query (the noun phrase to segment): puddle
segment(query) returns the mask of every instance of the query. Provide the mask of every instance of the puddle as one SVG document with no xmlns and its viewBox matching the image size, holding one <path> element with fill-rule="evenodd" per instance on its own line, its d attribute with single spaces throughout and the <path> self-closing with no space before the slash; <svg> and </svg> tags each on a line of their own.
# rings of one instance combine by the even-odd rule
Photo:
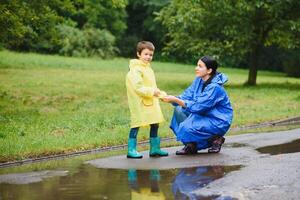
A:
<svg viewBox="0 0 300 200">
<path fill-rule="evenodd" d="M 291 153 L 300 152 L 300 139 L 287 143 L 281 144 L 269 146 L 258 148 L 256 150 L 261 153 L 267 153 L 273 155 L 284 154 Z"/>
<path fill-rule="evenodd" d="M 249 146 L 247 144 L 239 143 L 225 143 L 223 146 L 225 147 L 236 148 L 244 147 Z"/>
<path fill-rule="evenodd" d="M 69 173 L 57 176 L 45 176 L 37 182 L 20 183 L 11 181 L 9 177 L 13 178 L 19 175 L 17 173 L 5 174 L 6 180 L 0 178 L 0 199 L 20 199 L 24 200 L 41 199 L 45 200 L 60 199 L 70 199 L 74 200 L 81 199 L 118 199 L 122 200 L 131 199 L 143 199 L 147 198 L 166 199 L 223 199 L 230 200 L 230 197 L 214 196 L 200 196 L 193 193 L 194 191 L 204 187 L 211 182 L 221 178 L 231 171 L 239 170 L 242 166 L 204 166 L 189 168 L 165 170 L 139 170 L 131 169 L 127 170 L 109 169 L 99 169 L 92 166 L 83 164 L 79 166 L 77 170 L 70 172 L 67 168 L 58 170 L 69 171 Z M 30 177 L 32 173 L 20 173 L 23 179 Z M 37 170 L 35 174 L 41 174 Z"/>
<path fill-rule="evenodd" d="M 19 184 L 27 184 L 31 183 L 40 182 L 44 179 L 46 179 L 50 177 L 59 176 L 66 176 L 68 172 L 66 171 L 56 171 L 44 170 L 46 171 L 42 171 L 23 173 L 16 173 L 4 175 L 0 175 L 0 183 Z"/>
<path fill-rule="evenodd" d="M 204 187 L 213 181 L 223 177 L 223 176 L 231 171 L 239 170 L 241 166 L 226 166 L 228 167 L 220 166 L 210 166 L 206 167 L 202 167 L 186 168 L 179 170 L 176 176 L 173 180 L 172 185 L 172 192 L 174 196 L 174 199 L 209 199 L 207 200 L 214 199 L 233 199 L 229 197 L 213 196 L 205 196 L 197 195 L 193 192 L 203 187 Z"/>
</svg>

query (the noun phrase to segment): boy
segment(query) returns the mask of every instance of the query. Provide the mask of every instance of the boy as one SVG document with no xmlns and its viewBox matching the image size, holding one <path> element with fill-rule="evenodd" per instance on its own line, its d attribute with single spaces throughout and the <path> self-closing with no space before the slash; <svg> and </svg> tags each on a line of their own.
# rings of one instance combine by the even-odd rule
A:
<svg viewBox="0 0 300 200">
<path fill-rule="evenodd" d="M 150 65 L 152 60 L 155 47 L 151 42 L 147 41 L 142 41 L 137 44 L 137 59 L 130 60 L 129 69 L 130 69 L 126 77 L 126 85 L 127 91 L 128 101 L 131 117 L 131 127 L 129 135 L 128 145 L 128 149 L 127 158 L 142 158 L 142 155 L 136 151 L 137 137 L 138 131 L 140 127 L 150 126 L 150 149 L 149 156 L 168 156 L 168 153 L 161 150 L 160 147 L 160 139 L 157 135 L 159 124 L 164 121 L 164 118 L 161 111 L 158 98 L 165 92 L 160 91 L 157 87 L 155 78 L 154 73 Z"/>
</svg>

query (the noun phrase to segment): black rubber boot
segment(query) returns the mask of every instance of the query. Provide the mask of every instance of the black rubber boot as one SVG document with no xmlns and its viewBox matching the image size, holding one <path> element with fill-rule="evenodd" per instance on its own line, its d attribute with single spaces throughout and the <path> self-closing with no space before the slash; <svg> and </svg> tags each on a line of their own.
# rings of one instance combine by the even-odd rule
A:
<svg viewBox="0 0 300 200">
<path fill-rule="evenodd" d="M 222 144 L 225 142 L 225 138 L 221 136 L 214 136 L 214 137 L 211 143 L 212 144 L 211 148 L 208 149 L 208 153 L 219 153 L 221 149 Z"/>
<path fill-rule="evenodd" d="M 178 151 L 176 151 L 176 155 L 186 155 L 197 154 L 197 148 L 196 143 L 188 143 L 183 147 L 184 148 Z"/>
</svg>

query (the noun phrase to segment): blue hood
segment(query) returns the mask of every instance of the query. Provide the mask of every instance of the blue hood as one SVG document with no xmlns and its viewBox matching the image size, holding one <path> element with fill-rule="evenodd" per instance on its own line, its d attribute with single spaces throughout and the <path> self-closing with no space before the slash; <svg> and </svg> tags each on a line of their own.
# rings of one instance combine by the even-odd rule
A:
<svg viewBox="0 0 300 200">
<path fill-rule="evenodd" d="M 216 83 L 220 85 L 221 85 L 225 84 L 228 80 L 228 78 L 225 74 L 221 73 L 218 72 L 212 80 L 211 83 Z"/>
</svg>

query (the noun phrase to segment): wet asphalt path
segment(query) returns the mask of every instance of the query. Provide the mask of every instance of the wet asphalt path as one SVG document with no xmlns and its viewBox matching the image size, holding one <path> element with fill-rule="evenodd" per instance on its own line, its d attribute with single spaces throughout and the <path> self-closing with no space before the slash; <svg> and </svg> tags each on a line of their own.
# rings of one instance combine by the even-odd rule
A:
<svg viewBox="0 0 300 200">
<path fill-rule="evenodd" d="M 238 199 L 253 199 L 257 200 L 262 199 L 270 199 L 274 200 L 281 199 L 300 199 L 300 145 L 294 149 L 293 153 L 271 155 L 267 153 L 259 153 L 256 149 L 262 147 L 286 143 L 300 139 L 300 129 L 294 129 L 294 130 L 266 133 L 245 134 L 236 136 L 230 136 L 226 137 L 225 145 L 219 154 L 209 154 L 205 151 L 199 151 L 198 155 L 186 156 L 176 156 L 175 151 L 183 147 L 173 147 L 163 149 L 169 152 L 170 156 L 159 158 L 150 158 L 147 151 L 142 152 L 145 158 L 136 160 L 134 159 L 127 159 L 125 155 L 111 157 L 93 160 L 85 162 L 99 168 L 130 169 L 164 169 L 181 168 L 201 166 L 213 166 L 220 165 L 224 166 L 233 165 L 242 165 L 243 167 L 238 171 L 232 172 L 222 178 L 212 182 L 206 186 L 193 192 L 203 195 L 215 195 L 228 196 Z"/>
</svg>

